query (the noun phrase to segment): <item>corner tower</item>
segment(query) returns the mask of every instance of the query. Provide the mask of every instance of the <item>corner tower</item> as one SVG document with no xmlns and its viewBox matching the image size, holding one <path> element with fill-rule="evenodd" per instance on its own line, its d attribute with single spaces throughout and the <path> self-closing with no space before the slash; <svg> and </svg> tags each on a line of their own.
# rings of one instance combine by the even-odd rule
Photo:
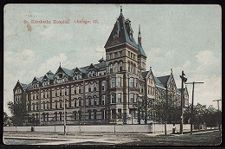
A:
<svg viewBox="0 0 225 149">
<path fill-rule="evenodd" d="M 111 73 L 109 74 L 120 72 L 128 72 L 134 74 L 139 74 L 141 70 L 142 71 L 146 71 L 146 58 L 147 58 L 141 44 L 141 34 L 140 29 L 139 27 L 138 42 L 137 44 L 133 36 L 134 31 L 133 30 L 131 26 L 131 22 L 129 19 L 125 19 L 122 12 L 122 8 L 120 8 L 120 14 L 114 25 L 113 29 L 104 47 L 106 51 L 106 62 L 108 67 L 107 68 L 107 73 Z"/>
<path fill-rule="evenodd" d="M 109 37 L 104 47 L 106 51 L 106 70 L 107 74 L 110 74 L 109 83 L 108 109 L 106 110 L 111 113 L 108 113 L 109 117 L 109 123 L 116 123 L 119 121 L 116 115 L 119 115 L 119 118 L 123 117 L 122 118 L 123 123 L 127 124 L 127 117 L 130 115 L 135 115 L 136 112 L 135 105 L 137 99 L 140 91 L 139 84 L 141 71 L 145 70 L 145 66 L 146 56 L 142 48 L 141 43 L 140 29 L 139 34 L 138 42 L 137 44 L 133 36 L 134 32 L 131 26 L 131 21 L 123 16 L 122 8 L 120 8 L 120 14 L 116 21 Z"/>
</svg>

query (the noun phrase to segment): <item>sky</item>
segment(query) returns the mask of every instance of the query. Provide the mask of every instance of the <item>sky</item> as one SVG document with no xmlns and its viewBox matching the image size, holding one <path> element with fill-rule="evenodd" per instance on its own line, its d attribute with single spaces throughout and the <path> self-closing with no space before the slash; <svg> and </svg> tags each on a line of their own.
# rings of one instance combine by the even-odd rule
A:
<svg viewBox="0 0 225 149">
<path fill-rule="evenodd" d="M 42 76 L 50 70 L 55 73 L 61 62 L 62 66 L 71 69 L 78 67 L 86 66 L 97 62 L 101 57 L 105 58 L 105 53 L 104 46 L 113 28 L 114 24 L 120 13 L 120 5 L 123 9 L 123 14 L 125 18 L 129 18 L 134 32 L 134 37 L 137 42 L 138 26 L 141 25 L 142 41 L 142 45 L 147 56 L 147 71 L 151 66 L 155 76 L 169 75 L 172 69 L 178 89 L 181 85 L 181 80 L 179 76 L 183 69 L 189 82 L 196 81 L 204 81 L 204 84 L 199 84 L 195 85 L 195 100 L 194 105 L 198 102 L 202 104 L 217 106 L 212 100 L 222 98 L 222 71 L 221 8 L 219 5 L 162 5 L 106 4 L 75 4 L 9 4 L 4 7 L 4 111 L 8 113 L 7 103 L 13 100 L 13 89 L 18 80 L 22 83 L 30 83 L 35 76 L 38 77 Z M 192 85 L 187 85 L 188 89 L 191 103 Z M 49 24 L 47 20 L 52 23 Z"/>
</svg>

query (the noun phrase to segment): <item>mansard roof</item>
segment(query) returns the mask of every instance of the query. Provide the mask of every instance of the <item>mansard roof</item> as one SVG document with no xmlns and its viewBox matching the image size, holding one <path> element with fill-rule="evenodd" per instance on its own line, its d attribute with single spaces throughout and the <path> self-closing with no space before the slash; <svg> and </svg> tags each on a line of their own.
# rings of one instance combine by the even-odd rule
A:
<svg viewBox="0 0 225 149">
<path fill-rule="evenodd" d="M 142 56 L 147 57 L 144 51 L 144 50 L 141 45 L 138 44 L 138 54 Z"/>
<path fill-rule="evenodd" d="M 104 47 L 107 48 L 108 48 L 115 45 L 123 43 L 127 43 L 138 49 L 138 46 L 133 37 L 133 31 L 131 27 L 131 21 L 129 19 L 125 19 L 121 11 L 120 15 L 115 23 L 112 31 Z"/>
</svg>

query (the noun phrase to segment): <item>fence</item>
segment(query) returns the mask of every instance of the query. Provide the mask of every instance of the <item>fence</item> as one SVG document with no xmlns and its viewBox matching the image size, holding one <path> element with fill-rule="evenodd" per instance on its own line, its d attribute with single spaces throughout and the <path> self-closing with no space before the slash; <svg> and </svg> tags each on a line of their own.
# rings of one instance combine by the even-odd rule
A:
<svg viewBox="0 0 225 149">
<path fill-rule="evenodd" d="M 151 124 L 149 125 L 67 125 L 66 127 L 66 131 L 69 133 L 164 133 L 164 124 Z M 62 132 L 65 130 L 64 129 L 63 125 L 59 125 L 57 126 L 12 126 L 4 127 L 4 132 L 26 132 L 31 131 L 31 127 L 33 127 L 35 132 Z M 173 125 L 171 124 L 167 124 L 167 132 L 170 133 L 172 132 Z M 184 130 L 185 131 L 190 131 L 190 124 L 186 124 L 183 126 Z M 179 124 L 176 124 L 176 131 L 179 131 Z"/>
</svg>

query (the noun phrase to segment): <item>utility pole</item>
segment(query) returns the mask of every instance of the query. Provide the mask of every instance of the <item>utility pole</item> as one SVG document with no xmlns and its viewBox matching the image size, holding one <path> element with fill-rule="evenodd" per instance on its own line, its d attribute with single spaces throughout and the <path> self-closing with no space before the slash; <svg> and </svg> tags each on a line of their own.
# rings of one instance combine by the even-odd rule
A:
<svg viewBox="0 0 225 149">
<path fill-rule="evenodd" d="M 219 101 L 223 101 L 220 99 L 216 99 L 218 100 L 214 100 L 212 101 L 217 102 L 218 110 L 218 121 L 217 119 L 218 127 L 219 131 L 221 131 L 219 120 L 220 119 L 219 108 Z"/>
<path fill-rule="evenodd" d="M 194 98 L 194 88 L 195 84 L 201 84 L 205 82 L 200 82 L 192 81 L 194 82 L 189 82 L 184 84 L 192 84 L 193 85 L 192 92 L 192 99 L 191 112 L 191 132 L 190 132 L 192 135 L 193 127 L 193 121 L 194 123 L 193 116 L 193 112 Z"/>
<path fill-rule="evenodd" d="M 184 83 L 188 80 L 187 79 L 185 76 L 184 71 L 182 71 L 182 75 L 180 75 L 181 81 L 181 110 L 180 125 L 180 134 L 183 134 L 183 112 L 184 98 L 184 86 L 183 88 Z"/>
</svg>

